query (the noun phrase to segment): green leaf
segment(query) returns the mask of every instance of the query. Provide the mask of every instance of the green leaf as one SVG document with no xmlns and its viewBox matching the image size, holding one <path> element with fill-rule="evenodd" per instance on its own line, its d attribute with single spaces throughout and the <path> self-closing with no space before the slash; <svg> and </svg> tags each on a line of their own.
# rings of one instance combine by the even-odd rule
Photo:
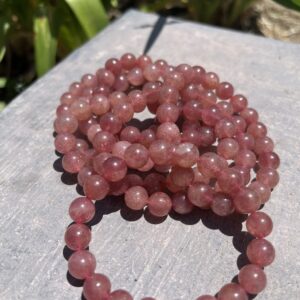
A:
<svg viewBox="0 0 300 300">
<path fill-rule="evenodd" d="M 276 2 L 288 8 L 300 11 L 300 0 L 273 0 Z"/>
<path fill-rule="evenodd" d="M 0 101 L 0 111 L 1 111 L 5 108 L 6 104 L 4 101 Z"/>
<path fill-rule="evenodd" d="M 0 63 L 4 57 L 6 50 L 6 35 L 10 26 L 10 25 L 6 19 L 5 18 L 1 18 L 0 21 Z"/>
<path fill-rule="evenodd" d="M 87 36 L 90 38 L 100 31 L 102 28 L 106 26 L 108 22 L 108 18 L 104 8 L 100 0 L 64 0 L 68 4 L 80 23 Z"/>
<path fill-rule="evenodd" d="M 7 78 L 3 77 L 0 77 L 0 88 L 5 88 L 5 87 L 7 83 Z"/>
<path fill-rule="evenodd" d="M 53 33 L 50 22 L 49 17 L 49 12 L 47 11 L 45 6 L 40 6 L 38 15 L 34 16 L 34 41 L 35 59 L 36 69 L 38 76 L 41 76 L 49 70 L 55 63 L 57 45 L 57 41 Z"/>
</svg>

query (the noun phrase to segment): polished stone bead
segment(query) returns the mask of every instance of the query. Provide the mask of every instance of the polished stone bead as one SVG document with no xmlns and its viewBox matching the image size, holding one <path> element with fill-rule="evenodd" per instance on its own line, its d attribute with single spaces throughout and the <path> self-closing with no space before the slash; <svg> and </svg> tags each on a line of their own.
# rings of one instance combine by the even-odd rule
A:
<svg viewBox="0 0 300 300">
<path fill-rule="evenodd" d="M 86 248 L 89 244 L 91 240 L 91 232 L 87 225 L 81 224 L 71 224 L 67 229 L 65 235 L 65 241 L 67 246 L 72 250 L 82 250 Z"/>
<path fill-rule="evenodd" d="M 275 250 L 272 244 L 268 241 L 264 239 L 253 239 L 249 244 L 247 248 L 247 256 L 250 262 L 259 266 L 264 267 L 269 265 L 274 261 L 275 257 Z"/>
<path fill-rule="evenodd" d="M 263 238 L 269 235 L 271 232 L 273 228 L 273 223 L 271 219 L 267 214 L 263 212 L 257 211 L 248 216 L 246 223 L 246 226 L 249 233 L 255 237 L 259 238 Z"/>
<path fill-rule="evenodd" d="M 105 275 L 96 273 L 90 277 L 85 280 L 83 287 L 83 294 L 86 299 L 87 300 L 102 300 L 109 299 L 110 289 L 111 291 L 111 285 L 110 281 Z"/>
<path fill-rule="evenodd" d="M 246 292 L 239 284 L 234 283 L 230 283 L 225 285 L 224 285 L 219 292 L 218 295 L 217 299 L 220 300 L 248 300 L 248 296 Z"/>
</svg>

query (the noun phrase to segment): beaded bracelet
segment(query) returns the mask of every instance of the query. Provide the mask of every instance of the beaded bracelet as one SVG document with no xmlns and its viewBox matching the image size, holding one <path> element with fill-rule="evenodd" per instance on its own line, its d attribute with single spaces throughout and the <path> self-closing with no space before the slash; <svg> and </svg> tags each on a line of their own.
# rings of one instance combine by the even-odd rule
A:
<svg viewBox="0 0 300 300">
<path fill-rule="evenodd" d="M 267 127 L 259 121 L 257 111 L 248 107 L 247 98 L 242 95 L 235 95 L 233 86 L 227 82 L 220 82 L 217 73 L 206 72 L 204 67 L 181 64 L 175 67 L 170 65 L 163 59 L 153 63 L 150 57 L 143 55 L 137 58 L 132 54 L 126 53 L 119 59 L 112 58 L 106 61 L 105 67 L 98 70 L 95 75 L 85 74 L 80 81 L 71 84 L 68 91 L 61 96 L 54 125 L 56 150 L 63 155 L 62 164 L 67 173 L 77 173 L 78 184 L 82 186 L 85 196 L 77 198 L 70 204 L 69 214 L 74 223 L 67 228 L 65 238 L 66 246 L 75 252 L 68 259 L 68 270 L 73 277 L 84 280 L 83 293 L 86 300 L 133 300 L 132 296 L 124 290 L 111 291 L 111 283 L 104 274 L 95 273 L 96 259 L 90 251 L 86 250 L 91 240 L 91 230 L 87 224 L 95 215 L 95 201 L 100 201 L 108 195 L 123 196 L 125 203 L 131 210 L 147 210 L 155 217 L 166 217 L 172 209 L 179 214 L 189 214 L 195 207 L 212 210 L 218 216 L 228 216 L 234 212 L 247 215 L 246 228 L 254 238 L 249 244 L 246 252 L 250 264 L 243 266 L 238 275 L 238 283 L 230 283 L 223 286 L 215 297 L 206 295 L 198 297 L 197 300 L 248 300 L 248 294 L 257 294 L 266 287 L 266 276 L 263 268 L 273 263 L 275 251 L 271 243 L 263 238 L 270 234 L 273 226 L 271 218 L 265 213 L 258 211 L 269 199 L 272 189 L 278 184 L 279 176 L 277 170 L 281 161 L 273 149 L 275 144 L 267 135 Z M 146 109 L 156 116 L 153 124 L 142 131 L 129 123 L 135 114 Z M 256 170 L 256 178 L 251 178 L 251 169 Z M 147 297 L 142 300 L 155 299 Z"/>
</svg>

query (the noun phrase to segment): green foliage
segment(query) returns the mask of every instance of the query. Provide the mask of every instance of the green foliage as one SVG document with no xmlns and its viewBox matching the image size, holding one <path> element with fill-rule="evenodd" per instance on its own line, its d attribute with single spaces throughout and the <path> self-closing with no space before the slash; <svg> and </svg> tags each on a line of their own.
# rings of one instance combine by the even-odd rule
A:
<svg viewBox="0 0 300 300">
<path fill-rule="evenodd" d="M 288 8 L 300 11 L 300 0 L 275 0 L 273 1 L 277 2 L 282 5 L 287 7 Z"/>
</svg>

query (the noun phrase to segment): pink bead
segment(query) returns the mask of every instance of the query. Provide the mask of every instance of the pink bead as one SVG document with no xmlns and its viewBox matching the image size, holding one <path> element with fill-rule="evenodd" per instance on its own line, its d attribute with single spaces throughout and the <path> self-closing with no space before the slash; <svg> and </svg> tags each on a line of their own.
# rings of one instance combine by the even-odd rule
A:
<svg viewBox="0 0 300 300">
<path fill-rule="evenodd" d="M 91 240 L 91 232 L 87 225 L 81 224 L 71 224 L 67 229 L 65 235 L 65 241 L 67 246 L 72 250 L 81 250 L 87 248 Z"/>
<path fill-rule="evenodd" d="M 80 184 L 82 187 L 86 179 L 90 176 L 94 174 L 94 169 L 90 166 L 84 166 L 78 173 L 77 178 L 79 186 Z"/>
<path fill-rule="evenodd" d="M 76 139 L 75 147 L 75 151 L 76 150 L 80 151 L 84 153 L 85 151 L 89 149 L 89 144 L 85 141 L 87 140 L 81 139 Z"/>
<path fill-rule="evenodd" d="M 124 123 L 128 122 L 133 118 L 134 112 L 132 105 L 129 103 L 119 103 L 114 106 L 112 112 Z"/>
<path fill-rule="evenodd" d="M 241 117 L 235 115 L 230 118 L 232 122 L 235 126 L 236 131 L 236 135 L 243 133 L 244 133 L 245 129 L 246 130 L 247 125 L 246 121 Z"/>
<path fill-rule="evenodd" d="M 105 179 L 102 176 L 98 175 L 93 175 L 89 177 L 85 180 L 84 187 L 83 187 L 85 195 L 90 199 L 97 200 L 101 200 L 106 197 L 109 191 L 109 185 Z"/>
<path fill-rule="evenodd" d="M 72 104 L 72 103 L 76 98 L 75 96 L 67 92 L 67 93 L 62 94 L 62 96 L 60 98 L 60 103 L 64 105 L 67 105 L 68 106 Z"/>
<path fill-rule="evenodd" d="M 87 136 L 89 141 L 92 142 L 95 136 L 98 132 L 102 131 L 102 130 L 99 124 L 94 124 L 92 125 L 91 125 L 87 131 Z"/>
<path fill-rule="evenodd" d="M 260 137 L 262 138 L 257 138 L 255 141 L 255 145 L 254 149 L 255 153 L 259 155 L 265 152 L 272 152 L 274 148 L 274 144 L 271 138 L 267 137 Z"/>
<path fill-rule="evenodd" d="M 235 164 L 238 166 L 246 168 L 252 168 L 255 166 L 256 162 L 256 157 L 255 153 L 250 150 L 240 150 L 234 158 Z"/>
<path fill-rule="evenodd" d="M 173 167 L 170 173 L 170 178 L 174 184 L 180 187 L 186 187 L 190 185 L 193 181 L 194 177 L 194 173 L 192 168 L 184 168 L 177 166 Z"/>
<path fill-rule="evenodd" d="M 187 129 L 183 131 L 181 138 L 182 142 L 192 143 L 193 144 L 197 147 L 199 147 L 201 144 L 201 133 L 196 129 Z"/>
<path fill-rule="evenodd" d="M 86 161 L 86 159 L 85 155 L 81 152 L 77 150 L 74 150 L 67 153 L 63 156 L 62 163 L 63 168 L 66 172 L 73 173 L 78 173 L 80 170 L 84 165 Z"/>
<path fill-rule="evenodd" d="M 257 211 L 257 212 L 252 213 L 247 219 L 246 224 L 247 229 L 250 234 L 258 238 L 263 238 L 267 236 L 271 233 L 273 226 L 273 224 L 271 218 L 265 213 Z"/>
<path fill-rule="evenodd" d="M 127 126 L 121 131 L 120 136 L 120 140 L 125 141 L 127 141 L 131 143 L 135 143 L 139 141 L 140 137 L 140 133 L 139 129 L 133 126 Z"/>
<path fill-rule="evenodd" d="M 232 168 L 228 168 L 228 169 L 223 170 L 219 173 L 217 182 L 223 192 L 226 193 L 231 194 L 229 195 L 235 194 L 240 190 L 244 182 L 244 180 L 240 172 Z"/>
<path fill-rule="evenodd" d="M 246 214 L 256 212 L 254 211 L 258 210 L 261 204 L 258 196 L 254 190 L 248 188 L 244 188 L 239 191 L 237 195 L 233 198 L 235 208 L 238 212 Z"/>
<path fill-rule="evenodd" d="M 102 153 L 95 155 L 92 159 L 92 165 L 95 171 L 96 172 L 100 175 L 103 175 L 104 170 L 103 169 L 103 164 L 108 158 L 112 157 L 111 153 L 106 152 L 102 152 Z"/>
<path fill-rule="evenodd" d="M 165 182 L 165 177 L 162 175 L 158 173 L 151 173 L 147 175 L 144 180 L 144 186 L 150 195 L 156 192 L 163 190 Z"/>
<path fill-rule="evenodd" d="M 128 99 L 131 104 L 133 108 L 134 112 L 142 112 L 146 107 L 146 100 L 143 93 L 141 91 L 137 90 L 132 90 L 128 95 Z"/>
<path fill-rule="evenodd" d="M 185 85 L 185 81 L 184 76 L 180 73 L 176 71 L 168 71 L 170 72 L 166 72 L 164 76 L 164 82 L 165 84 L 173 87 L 177 89 L 178 90 L 182 90 Z"/>
<path fill-rule="evenodd" d="M 240 116 L 244 118 L 247 124 L 256 123 L 258 120 L 258 114 L 256 110 L 252 108 L 246 108 L 240 112 Z"/>
<path fill-rule="evenodd" d="M 70 106 L 65 104 L 62 104 L 58 106 L 56 110 L 56 116 L 59 117 L 63 115 L 66 115 L 71 114 L 70 110 Z"/>
<path fill-rule="evenodd" d="M 129 187 L 136 186 L 143 186 L 143 180 L 139 175 L 135 174 L 127 174 L 126 177 L 127 181 L 128 179 Z"/>
<path fill-rule="evenodd" d="M 69 114 L 65 114 L 56 118 L 56 119 L 54 123 L 54 128 L 57 133 L 73 133 L 77 130 L 78 126 L 78 122 L 76 118 L 73 115 Z"/>
<path fill-rule="evenodd" d="M 155 60 L 155 65 L 157 66 L 160 71 L 160 72 L 162 75 L 167 68 L 168 66 L 168 64 L 165 60 L 161 59 L 160 59 L 156 61 Z"/>
<path fill-rule="evenodd" d="M 110 71 L 103 68 L 101 68 L 97 70 L 96 75 L 98 79 L 99 83 L 106 85 L 110 87 L 114 84 L 115 79 L 115 75 Z"/>
<path fill-rule="evenodd" d="M 112 152 L 113 155 L 118 157 L 124 159 L 124 156 L 126 149 L 132 144 L 126 141 L 120 141 L 118 142 L 113 145 Z"/>
<path fill-rule="evenodd" d="M 195 83 L 199 84 L 203 82 L 205 73 L 206 72 L 204 68 L 201 66 L 193 66 L 194 74 L 193 83 Z"/>
<path fill-rule="evenodd" d="M 152 82 L 153 82 L 159 79 L 160 75 L 160 71 L 158 67 L 154 64 L 149 64 L 144 68 L 143 75 L 147 81 Z"/>
<path fill-rule="evenodd" d="M 227 163 L 225 159 L 218 155 L 212 152 L 207 152 L 200 156 L 200 157 L 197 164 L 199 170 L 204 176 L 212 178 L 212 177 L 216 177 L 220 172 L 221 171 L 227 167 Z"/>
<path fill-rule="evenodd" d="M 186 64 L 180 64 L 175 68 L 176 70 L 177 71 L 183 75 L 185 82 L 185 83 L 189 83 L 193 80 L 195 75 L 195 71 L 190 65 Z"/>
<path fill-rule="evenodd" d="M 195 300 L 216 300 L 218 299 L 214 297 L 209 295 L 204 295 L 199 297 Z"/>
<path fill-rule="evenodd" d="M 115 291 L 110 294 L 109 300 L 133 300 L 133 298 L 127 291 L 123 290 L 120 289 Z"/>
<path fill-rule="evenodd" d="M 193 182 L 195 183 L 196 182 L 200 182 L 208 184 L 210 180 L 211 179 L 205 176 L 199 171 L 197 166 L 196 166 L 192 168 L 194 173 L 194 178 Z"/>
<path fill-rule="evenodd" d="M 230 100 L 233 107 L 234 111 L 235 112 L 237 113 L 242 111 L 247 107 L 248 103 L 248 102 L 247 98 L 242 95 L 233 95 Z"/>
<path fill-rule="evenodd" d="M 70 109 L 71 113 L 78 119 L 76 120 L 86 120 L 91 117 L 92 113 L 89 103 L 83 99 L 79 98 L 80 99 L 76 100 L 71 104 Z"/>
<path fill-rule="evenodd" d="M 278 184 L 279 180 L 279 176 L 278 172 L 274 169 L 270 168 L 262 168 L 260 169 L 259 169 L 256 175 L 256 177 L 257 181 L 271 188 L 273 188 Z"/>
<path fill-rule="evenodd" d="M 239 150 L 239 146 L 235 139 L 229 138 L 225 138 L 220 141 L 217 147 L 217 151 L 218 155 L 219 155 L 226 159 L 231 159 L 234 157 L 235 157 Z"/>
<path fill-rule="evenodd" d="M 166 122 L 171 122 L 175 123 L 178 119 L 179 115 L 179 109 L 175 104 L 169 103 L 164 103 L 159 106 L 156 112 L 156 116 L 157 120 L 161 123 Z"/>
<path fill-rule="evenodd" d="M 193 84 L 189 84 L 184 88 L 182 89 L 180 95 L 181 93 L 181 100 L 185 103 L 191 100 L 199 99 L 200 95 L 200 90 L 198 86 L 199 85 Z"/>
<path fill-rule="evenodd" d="M 118 91 L 114 91 L 116 92 L 112 92 L 108 97 L 109 100 L 112 107 L 113 107 L 118 104 L 121 103 L 125 103 L 129 101 L 128 97 L 125 93 Z"/>
<path fill-rule="evenodd" d="M 247 133 L 237 133 L 235 137 L 235 138 L 239 145 L 240 149 L 246 149 L 253 150 L 255 145 L 255 140 L 253 136 Z"/>
<path fill-rule="evenodd" d="M 264 152 L 259 155 L 259 159 L 258 162 L 260 167 L 263 168 L 271 168 L 276 169 L 279 167 L 280 163 L 280 159 L 278 155 L 274 152 Z"/>
<path fill-rule="evenodd" d="M 89 128 L 93 125 L 94 125 L 98 124 L 97 120 L 95 116 L 91 116 L 89 119 L 85 120 L 79 122 L 79 130 L 85 135 L 86 135 Z"/>
<path fill-rule="evenodd" d="M 72 254 L 68 261 L 68 267 L 70 274 L 74 277 L 78 279 L 84 279 L 91 276 L 93 274 L 96 267 L 96 260 L 93 254 L 86 250 L 79 250 L 81 251 L 77 251 Z"/>
<path fill-rule="evenodd" d="M 145 83 L 142 89 L 143 94 L 146 100 L 147 104 L 158 104 L 159 97 L 160 95 L 161 83 L 159 82 L 148 82 L 146 83 Z"/>
<path fill-rule="evenodd" d="M 98 81 L 96 76 L 92 74 L 86 74 L 82 76 L 81 81 L 82 85 L 85 87 L 91 88 L 95 88 L 97 85 L 97 83 Z"/>
<path fill-rule="evenodd" d="M 127 172 L 127 166 L 124 160 L 121 158 L 114 156 L 112 156 L 104 161 L 102 166 L 103 170 L 103 177 L 107 180 L 111 182 L 115 182 L 120 180 L 124 178 Z"/>
<path fill-rule="evenodd" d="M 108 299 L 110 292 L 111 288 L 111 284 L 110 281 L 105 275 L 96 273 L 90 277 L 85 280 L 83 287 L 83 293 L 86 300 L 95 300 Z"/>
<path fill-rule="evenodd" d="M 183 192 L 176 192 L 172 197 L 172 206 L 174 211 L 180 214 L 187 214 L 191 212 L 194 206 L 193 205 L 189 200 L 185 193 Z"/>
<path fill-rule="evenodd" d="M 266 203 L 269 199 L 271 194 L 271 189 L 266 185 L 257 181 L 253 182 L 249 185 L 249 187 L 250 189 L 254 190 L 257 194 L 262 204 Z"/>
<path fill-rule="evenodd" d="M 60 153 L 64 154 L 74 149 L 76 144 L 76 139 L 74 135 L 69 133 L 59 133 L 55 138 L 55 149 Z"/>
<path fill-rule="evenodd" d="M 218 121 L 215 126 L 215 132 L 217 137 L 220 138 L 228 138 L 233 137 L 236 131 L 235 126 L 230 120 L 226 119 L 222 119 Z"/>
<path fill-rule="evenodd" d="M 147 149 L 141 144 L 136 143 L 131 145 L 130 145 L 126 150 L 124 154 L 124 158 L 128 166 L 128 167 L 136 169 L 139 168 L 143 167 L 147 162 L 149 158 L 149 153 Z"/>
<path fill-rule="evenodd" d="M 213 72 L 208 72 L 203 76 L 203 80 L 202 82 L 203 86 L 207 89 L 216 89 L 218 87 L 219 83 L 219 78 L 217 74 Z"/>
<path fill-rule="evenodd" d="M 202 112 L 202 105 L 199 101 L 193 100 L 186 102 L 183 107 L 183 114 L 186 120 L 193 121 L 197 121 L 201 120 Z"/>
<path fill-rule="evenodd" d="M 115 144 L 116 140 L 112 133 L 105 131 L 101 131 L 97 133 L 96 133 L 92 141 L 93 145 L 94 148 L 99 152 L 111 152 L 112 149 L 114 144 Z"/>
<path fill-rule="evenodd" d="M 99 84 L 95 90 L 94 89 L 93 95 L 95 95 L 100 94 L 106 96 L 107 98 L 112 91 L 111 87 L 108 86 L 104 84 Z"/>
<path fill-rule="evenodd" d="M 149 197 L 148 202 L 148 208 L 151 214 L 158 217 L 162 217 L 168 215 L 172 207 L 172 203 L 170 197 L 166 194 L 162 192 L 156 192 Z"/>
<path fill-rule="evenodd" d="M 186 187 L 182 187 L 175 185 L 171 179 L 171 176 L 168 174 L 166 178 L 165 183 L 167 189 L 174 194 L 175 193 L 179 192 L 183 192 L 185 188 Z"/>
<path fill-rule="evenodd" d="M 229 118 L 233 115 L 234 111 L 232 106 L 230 102 L 226 101 L 219 101 L 216 106 L 218 107 L 223 118 L 224 117 Z M 232 121 L 236 126 L 236 123 Z M 239 116 L 235 116 L 233 117 L 237 117 Z"/>
<path fill-rule="evenodd" d="M 218 294 L 218 300 L 248 300 L 248 296 L 246 292 L 239 284 L 234 283 L 231 283 L 224 285 L 221 289 Z"/>
<path fill-rule="evenodd" d="M 136 67 L 129 71 L 129 73 L 127 75 L 128 82 L 132 85 L 135 86 L 139 86 L 143 84 L 144 82 L 143 70 L 140 68 Z"/>
<path fill-rule="evenodd" d="M 213 200 L 211 204 L 211 208 L 214 213 L 220 216 L 227 216 L 234 212 L 234 206 L 232 201 L 231 198 L 228 197 L 228 195 L 221 193 L 216 193 L 213 198 Z"/>
<path fill-rule="evenodd" d="M 83 86 L 81 83 L 77 82 L 73 82 L 69 87 L 69 93 L 73 96 L 77 96 L 81 95 L 82 92 L 84 87 Z"/>
<path fill-rule="evenodd" d="M 117 91 L 125 92 L 129 87 L 129 83 L 125 74 L 120 74 L 116 76 L 115 81 L 113 85 L 113 89 L 115 89 Z"/>
<path fill-rule="evenodd" d="M 249 244 L 247 248 L 247 256 L 249 260 L 252 264 L 255 264 L 261 267 L 264 267 L 269 265 L 274 261 L 275 257 L 275 250 L 272 244 L 268 241 L 264 239 L 253 239 Z"/>
<path fill-rule="evenodd" d="M 209 126 L 215 126 L 217 123 L 221 118 L 221 114 L 220 109 L 216 106 L 212 106 L 208 108 L 202 110 L 202 119 L 203 123 Z"/>
<path fill-rule="evenodd" d="M 112 59 L 108 59 L 105 64 L 105 68 L 110 71 L 114 74 L 119 74 L 122 70 L 122 66 L 121 62 L 118 59 L 114 58 L 110 58 Z"/>
<path fill-rule="evenodd" d="M 203 107 L 204 108 L 208 108 L 216 104 L 217 102 L 217 98 L 216 94 L 212 91 L 203 90 L 199 95 L 200 101 Z"/>
<path fill-rule="evenodd" d="M 151 143 L 155 141 L 156 137 L 156 134 L 154 130 L 150 129 L 146 129 L 141 132 L 139 143 L 140 143 L 146 147 L 149 147 Z"/>
<path fill-rule="evenodd" d="M 226 82 L 221 82 L 217 87 L 216 91 L 217 95 L 220 99 L 225 100 L 231 98 L 233 96 L 234 90 L 233 86 L 230 83 Z"/>
<path fill-rule="evenodd" d="M 200 137 L 200 145 L 203 147 L 207 147 L 211 145 L 215 142 L 216 138 L 214 132 L 214 131 L 211 127 L 203 126 L 197 131 L 199 131 Z"/>
<path fill-rule="evenodd" d="M 115 182 L 111 182 L 109 183 L 110 187 L 110 191 L 109 193 L 110 195 L 119 196 L 124 194 L 128 189 L 130 187 L 129 182 L 126 176 L 124 178 L 120 180 Z"/>
<path fill-rule="evenodd" d="M 135 67 L 136 65 L 136 57 L 131 53 L 125 53 L 125 55 L 124 53 L 120 59 L 120 63 L 121 62 L 123 68 L 127 70 L 129 70 Z"/>
<path fill-rule="evenodd" d="M 250 294 L 257 294 L 261 292 L 266 287 L 267 281 L 266 276 L 263 270 L 258 266 L 252 264 L 248 264 L 241 269 L 238 275 L 239 283 L 245 290 L 247 292 Z"/>
<path fill-rule="evenodd" d="M 183 143 L 176 145 L 173 154 L 173 162 L 177 165 L 184 168 L 188 168 L 193 166 L 197 161 L 199 157 L 199 153 L 198 148 L 194 145 L 190 143 Z"/>
<path fill-rule="evenodd" d="M 188 187 L 187 195 L 190 202 L 196 206 L 202 208 L 209 208 L 213 200 L 213 193 L 212 189 L 208 184 L 197 182 L 194 183 Z"/>
<path fill-rule="evenodd" d="M 146 55 L 142 55 L 138 57 L 137 61 L 137 65 L 141 68 L 143 69 L 148 65 L 152 63 L 152 59 L 148 56 Z"/>
<path fill-rule="evenodd" d="M 73 221 L 77 223 L 85 223 L 91 221 L 95 214 L 95 207 L 93 202 L 87 198 L 85 197 L 79 197 L 72 201 L 69 208 L 69 214 Z"/>
<path fill-rule="evenodd" d="M 177 102 L 179 98 L 179 94 L 177 89 L 171 86 L 165 85 L 164 84 L 160 90 L 159 95 L 159 101 L 161 104 L 166 103 L 170 103 L 177 104 Z"/>
<path fill-rule="evenodd" d="M 120 118 L 114 114 L 110 112 L 107 113 L 101 116 L 99 123 L 103 131 L 107 131 L 113 134 L 115 134 L 119 132 L 121 130 L 122 126 L 122 122 Z"/>
<path fill-rule="evenodd" d="M 179 129 L 175 123 L 167 122 L 164 123 L 158 126 L 157 130 L 156 135 L 158 139 L 162 139 L 168 141 L 172 143 L 179 143 L 181 139 L 181 135 Z"/>
<path fill-rule="evenodd" d="M 252 123 L 248 126 L 247 131 L 247 133 L 251 134 L 254 138 L 258 138 L 266 136 L 267 132 L 267 128 L 266 127 L 263 123 L 259 122 L 255 123 Z"/>
<path fill-rule="evenodd" d="M 248 168 L 246 168 L 238 166 L 233 166 L 232 169 L 236 171 L 240 174 L 243 179 L 243 185 L 247 185 L 249 182 L 251 178 L 250 169 Z"/>
<path fill-rule="evenodd" d="M 165 165 L 170 163 L 171 162 L 174 148 L 173 146 L 174 145 L 169 142 L 164 140 L 158 139 L 151 143 L 150 147 L 149 148 L 149 153 L 151 158 L 155 164 L 160 165 Z"/>
<path fill-rule="evenodd" d="M 126 191 L 124 199 L 126 204 L 130 209 L 135 210 L 140 210 L 144 208 L 147 203 L 148 199 L 148 195 L 147 191 L 144 187 L 140 186 L 133 186 Z"/>
<path fill-rule="evenodd" d="M 110 103 L 108 99 L 105 95 L 97 94 L 99 95 L 94 95 L 91 99 L 90 104 L 92 112 L 97 115 L 102 115 L 108 112 L 110 108 Z"/>
</svg>

